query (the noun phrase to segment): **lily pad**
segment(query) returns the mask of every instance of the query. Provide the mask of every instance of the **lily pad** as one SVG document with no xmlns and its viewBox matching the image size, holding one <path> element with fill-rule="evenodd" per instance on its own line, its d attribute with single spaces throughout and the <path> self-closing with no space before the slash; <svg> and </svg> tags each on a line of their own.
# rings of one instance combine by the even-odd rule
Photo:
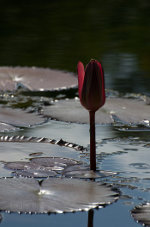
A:
<svg viewBox="0 0 150 227">
<path fill-rule="evenodd" d="M 106 103 L 103 107 L 96 112 L 96 123 L 101 124 L 106 124 L 119 123 L 117 122 L 124 124 L 145 124 L 146 120 L 148 123 L 150 120 L 150 106 L 145 103 L 144 101 L 136 99 L 118 98 L 107 98 Z M 44 115 L 52 118 L 55 119 L 63 121 L 75 122 L 84 123 L 88 123 L 89 121 L 89 116 L 88 111 L 84 109 L 81 105 L 79 100 L 62 100 L 50 106 L 44 107 L 43 109 L 43 113 Z"/>
<path fill-rule="evenodd" d="M 63 157 L 79 159 L 79 152 L 72 148 L 63 146 L 57 144 L 45 143 L 32 142 L 28 141 L 24 142 L 18 142 L 0 142 L 0 161 L 8 162 L 21 161 L 25 161 L 27 158 L 28 160 L 32 157 L 29 155 L 35 151 L 38 152 L 42 151 L 43 152 L 42 156 L 49 156 L 54 157 L 52 156 L 59 157 Z M 7 135 L 6 137 L 2 137 L 7 139 Z"/>
<path fill-rule="evenodd" d="M 0 122 L 0 132 L 13 132 L 18 130 L 18 128 L 8 124 Z"/>
<path fill-rule="evenodd" d="M 50 167 L 56 166 L 60 167 L 64 169 L 64 167 L 72 165 L 76 165 L 80 163 L 80 162 L 75 160 L 61 157 L 42 157 L 38 158 L 34 158 L 30 160 L 32 161 L 30 162 L 42 165 L 46 167 L 52 166 Z"/>
<path fill-rule="evenodd" d="M 27 162 L 23 162 L 20 161 L 16 162 L 11 162 L 5 163 L 5 168 L 10 169 L 15 171 L 14 174 L 18 176 L 31 177 L 39 177 L 37 178 L 44 177 L 52 177 L 57 175 L 57 174 L 53 169 L 52 167 L 45 167 L 41 165 L 35 163 Z"/>
<path fill-rule="evenodd" d="M 131 213 L 132 213 L 133 218 L 138 222 L 146 226 L 150 226 L 150 203 L 146 203 L 148 204 L 141 205 L 134 208 Z"/>
<path fill-rule="evenodd" d="M 87 179 L 93 179 L 105 177 L 111 176 L 116 174 L 116 173 L 104 171 L 103 170 L 94 172 L 95 171 L 90 170 L 89 166 L 77 165 L 71 165 L 73 166 L 69 166 L 65 168 L 63 172 L 62 171 L 63 176 L 68 177 L 74 178 Z"/>
<path fill-rule="evenodd" d="M 52 177 L 57 175 L 57 174 L 62 172 L 66 167 L 75 165 L 79 165 L 80 162 L 72 159 L 59 157 L 42 157 L 38 158 L 34 158 L 29 162 L 20 161 L 12 162 L 6 162 L 4 163 L 4 167 L 8 169 L 13 170 L 15 175 L 19 176 L 30 177 L 39 177 L 37 178 L 44 177 Z"/>
<path fill-rule="evenodd" d="M 80 156 L 81 146 L 61 140 L 56 141 L 51 139 L 45 138 L 28 137 L 22 136 L 0 136 L 0 160 L 3 165 L 0 165 L 0 177 L 12 176 L 12 171 L 17 175 L 27 176 L 32 177 L 45 177 L 57 175 L 53 172 L 59 173 L 66 167 L 72 165 L 79 164 Z M 35 157 L 31 159 L 31 154 L 35 154 L 39 154 L 40 158 Z M 8 168 L 6 169 L 3 168 L 4 165 L 8 165 Z M 22 170 L 22 175 L 21 173 Z"/>
<path fill-rule="evenodd" d="M 37 124 L 41 124 L 45 122 L 47 120 L 41 116 L 34 113 L 28 113 L 22 110 L 18 109 L 4 108 L 0 107 L 0 122 L 8 124 L 19 127 L 29 127 Z"/>
<path fill-rule="evenodd" d="M 59 213 L 68 212 L 81 211 L 88 210 L 109 204 L 115 202 L 118 198 L 119 194 L 111 189 L 113 188 L 106 186 L 108 185 L 99 184 L 95 182 L 79 180 L 75 179 L 60 179 L 54 178 L 45 180 L 40 183 L 34 179 L 22 178 L 8 178 L 6 179 L 0 179 L 0 210 L 2 211 L 32 213 Z"/>
<path fill-rule="evenodd" d="M 48 68 L 26 67 L 0 67 L 0 90 L 5 90 L 3 91 L 9 90 L 13 90 L 20 86 L 30 90 L 32 91 L 37 90 L 41 91 L 46 90 L 65 89 L 72 86 L 77 86 L 77 79 L 72 73 L 60 71 L 58 70 L 53 70 Z"/>
</svg>

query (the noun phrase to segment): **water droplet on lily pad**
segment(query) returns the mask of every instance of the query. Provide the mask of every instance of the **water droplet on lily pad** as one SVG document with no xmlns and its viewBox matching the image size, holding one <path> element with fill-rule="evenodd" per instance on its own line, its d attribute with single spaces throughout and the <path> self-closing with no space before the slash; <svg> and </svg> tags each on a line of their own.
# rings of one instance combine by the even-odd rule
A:
<svg viewBox="0 0 150 227">
<path fill-rule="evenodd" d="M 43 181 L 39 184 L 37 180 L 30 178 L 8 178 L 6 179 L 0 179 L 0 210 L 3 211 L 17 212 L 32 213 L 54 213 L 71 212 L 85 210 L 89 210 L 100 206 L 104 206 L 112 203 L 117 200 L 119 195 L 116 191 L 113 191 L 111 187 L 106 185 L 90 181 L 86 181 L 74 179 L 69 179 L 53 178 L 47 179 Z"/>
<path fill-rule="evenodd" d="M 134 219 L 138 222 L 144 225 L 145 226 L 150 226 L 150 203 L 145 203 L 147 204 L 136 206 L 131 212 L 131 213 Z"/>
</svg>

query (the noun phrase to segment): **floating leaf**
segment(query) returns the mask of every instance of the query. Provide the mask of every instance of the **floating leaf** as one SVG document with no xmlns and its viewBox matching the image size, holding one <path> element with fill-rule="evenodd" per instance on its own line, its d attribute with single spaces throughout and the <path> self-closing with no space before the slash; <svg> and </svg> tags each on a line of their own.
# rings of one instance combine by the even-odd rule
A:
<svg viewBox="0 0 150 227">
<path fill-rule="evenodd" d="M 64 72 L 57 70 L 53 70 L 48 68 L 44 69 L 45 68 L 29 67 L 0 67 L 0 90 L 13 90 L 16 88 L 20 86 L 24 88 L 26 88 L 30 90 L 42 90 L 40 91 L 47 90 L 52 90 L 60 88 L 65 88 L 77 85 L 77 79 L 72 73 Z"/>
<path fill-rule="evenodd" d="M 8 124 L 0 122 L 0 132 L 12 132 L 13 130 L 13 132 L 18 130 L 18 128 Z"/>
<path fill-rule="evenodd" d="M 94 182 L 88 181 L 83 181 L 75 179 L 59 179 L 57 178 L 47 179 L 43 181 L 39 184 L 35 179 L 21 178 L 9 178 L 5 179 L 0 179 L 0 210 L 5 211 L 15 212 L 34 213 L 53 213 L 72 212 L 76 211 L 87 210 L 108 204 L 112 203 L 118 199 L 118 193 L 112 190 L 112 188 L 105 185 Z"/>
<path fill-rule="evenodd" d="M 22 135 L 24 136 L 11 136 L 5 135 L 7 136 L 0 136 L 0 142 L 15 142 L 24 143 L 24 142 L 29 144 L 29 142 L 32 143 L 48 143 L 58 145 L 61 147 L 62 146 L 66 147 L 73 148 L 76 150 L 81 151 L 86 150 L 86 148 L 77 144 L 68 142 L 61 139 L 59 140 L 51 139 L 43 137 L 29 137 Z M 34 152 L 41 155 L 42 154 L 40 150 L 39 152 Z M 32 151 L 30 155 L 34 154 L 33 153 Z"/>
<path fill-rule="evenodd" d="M 16 84 L 9 75 L 8 73 L 4 72 L 2 71 L 4 70 L 0 70 L 0 91 L 4 91 L 8 90 L 11 91 L 16 89 Z"/>
<path fill-rule="evenodd" d="M 31 159 L 31 162 L 34 163 L 47 167 L 56 165 L 63 168 L 67 166 L 70 166 L 79 164 L 80 162 L 75 160 L 66 158 L 58 157 L 41 157 L 39 158 L 35 158 Z"/>
<path fill-rule="evenodd" d="M 23 141 L 22 141 L 20 136 L 19 135 L 18 139 L 15 137 L 2 136 L 4 137 L 0 137 L 0 141 L 12 141 L 13 139 L 14 138 L 14 141 L 21 141 L 19 142 L 0 142 L 0 160 L 2 164 L 0 166 L 0 177 L 11 176 L 12 176 L 12 171 L 17 172 L 18 170 L 18 175 L 20 175 L 21 171 L 23 172 L 22 176 L 27 175 L 27 171 L 29 176 L 30 177 L 34 177 L 34 175 L 37 177 L 44 177 L 57 175 L 52 172 L 49 171 L 55 171 L 59 172 L 66 167 L 63 162 L 59 164 L 54 163 L 54 166 L 51 168 L 46 168 L 45 166 L 41 167 L 44 160 L 45 159 L 41 157 L 41 161 L 42 163 L 36 163 L 32 160 L 29 167 L 27 161 L 32 157 L 29 155 L 36 151 L 37 152 L 43 152 L 42 156 L 52 156 L 59 157 L 60 160 L 64 160 L 61 157 L 67 157 L 67 158 L 72 160 L 70 164 L 79 162 L 71 158 L 79 159 L 79 152 L 72 148 L 63 146 L 57 144 L 53 144 L 46 142 L 35 142 L 35 137 L 33 140 L 34 142 L 30 142 L 30 140 L 25 140 L 30 138 L 24 137 Z M 6 164 L 7 168 L 7 169 L 2 167 Z M 68 159 L 65 159 L 66 163 Z M 24 168 L 25 165 L 28 168 Z M 32 141 L 32 137 L 31 136 L 31 141 Z M 68 160 L 68 164 L 69 166 L 69 162 Z"/>
<path fill-rule="evenodd" d="M 43 110 L 43 115 L 50 117 L 57 120 L 73 122 L 84 123 L 88 123 L 89 121 L 89 116 L 88 111 L 85 110 L 81 105 L 79 101 L 80 100 L 63 100 L 59 101 L 50 106 L 44 107 Z M 98 113 L 96 116 L 96 123 L 112 123 L 112 121 L 109 115 L 110 114 L 105 113 L 102 111 L 97 111 Z"/>
<path fill-rule="evenodd" d="M 46 119 L 45 119 L 41 116 L 34 113 L 28 113 L 22 110 L 18 109 L 4 108 L 0 107 L 0 122 L 1 122 L 15 126 L 20 127 L 29 127 L 38 124 L 44 123 Z"/>
<path fill-rule="evenodd" d="M 5 168 L 15 171 L 14 174 L 18 176 L 31 177 L 50 177 L 58 175 L 56 174 L 63 171 L 67 166 L 78 165 L 79 165 L 80 162 L 77 161 L 72 159 L 67 158 L 55 157 L 41 157 L 39 158 L 34 158 L 29 162 L 18 161 L 14 162 L 5 162 L 5 165 L 4 163 Z"/>
<path fill-rule="evenodd" d="M 150 226 L 150 203 L 146 203 L 148 204 L 141 205 L 134 208 L 131 213 L 132 213 L 133 218 L 140 223 L 144 224 L 146 226 Z"/>
<path fill-rule="evenodd" d="M 150 117 L 150 106 L 148 105 L 143 101 L 134 99 L 120 98 L 107 98 L 106 103 L 101 109 L 96 112 L 96 123 L 103 124 L 110 124 L 115 122 L 116 123 L 118 122 L 124 124 L 140 124 L 140 123 L 145 125 L 145 122 L 147 122 L 146 125 L 149 125 Z M 44 107 L 43 112 L 44 115 L 58 120 L 74 122 L 87 123 L 89 122 L 89 116 L 87 111 L 83 109 L 79 101 L 80 100 L 62 100 L 50 106 L 46 107 Z"/>
<path fill-rule="evenodd" d="M 32 167 L 30 169 L 24 170 L 18 170 L 13 173 L 13 175 L 17 176 L 32 178 L 42 178 L 53 177 L 57 175 L 57 173 L 56 172 L 51 170 L 48 168 L 40 168 L 38 167 L 37 169 Z"/>
<path fill-rule="evenodd" d="M 90 169 L 87 165 L 87 167 L 82 165 L 72 165 L 74 166 L 69 166 L 65 168 L 62 174 L 66 177 L 79 178 L 84 179 L 88 178 L 86 179 L 94 179 L 104 177 L 110 176 L 114 174 L 115 173 L 103 171 L 97 171 L 95 172 L 91 170 Z"/>
</svg>

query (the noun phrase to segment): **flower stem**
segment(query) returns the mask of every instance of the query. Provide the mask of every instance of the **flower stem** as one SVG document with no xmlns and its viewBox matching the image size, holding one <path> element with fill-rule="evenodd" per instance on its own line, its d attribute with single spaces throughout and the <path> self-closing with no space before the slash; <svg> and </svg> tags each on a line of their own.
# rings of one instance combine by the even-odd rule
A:
<svg viewBox="0 0 150 227">
<path fill-rule="evenodd" d="M 93 222 L 94 214 L 94 210 L 92 209 L 88 211 L 88 227 L 93 227 Z"/>
<path fill-rule="evenodd" d="M 94 171 L 96 171 L 96 154 L 95 139 L 95 111 L 89 111 L 90 119 L 90 169 Z"/>
</svg>

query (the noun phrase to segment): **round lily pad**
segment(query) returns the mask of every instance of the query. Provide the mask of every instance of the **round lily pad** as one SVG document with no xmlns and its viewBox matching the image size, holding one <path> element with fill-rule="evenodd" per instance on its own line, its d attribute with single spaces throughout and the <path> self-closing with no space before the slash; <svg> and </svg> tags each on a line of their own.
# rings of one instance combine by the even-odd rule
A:
<svg viewBox="0 0 150 227">
<path fill-rule="evenodd" d="M 13 90 L 20 86 L 28 89 L 33 91 L 36 90 L 42 91 L 45 90 L 51 90 L 63 88 L 64 89 L 68 87 L 75 86 L 77 85 L 77 79 L 72 73 L 60 71 L 58 70 L 54 70 L 47 68 L 27 67 L 0 67 L 0 90 L 5 90 L 3 91 L 9 90 Z"/>
<path fill-rule="evenodd" d="M 8 124 L 19 127 L 29 127 L 38 124 L 44 123 L 46 119 L 41 116 L 34 113 L 28 113 L 20 109 L 16 109 L 6 108 L 0 107 L 0 122 Z"/>
<path fill-rule="evenodd" d="M 103 107 L 96 112 L 96 123 L 101 124 L 110 124 L 118 122 L 124 124 L 138 124 L 150 121 L 150 106 L 148 105 L 143 101 L 137 99 L 119 98 L 107 98 L 106 103 Z M 54 105 L 48 106 L 43 108 L 43 114 L 57 120 L 73 122 L 86 123 L 90 122 L 89 121 L 89 115 L 88 111 L 84 109 L 81 105 L 79 100 L 62 100 L 53 104 Z"/>
<path fill-rule="evenodd" d="M 150 226 L 150 203 L 146 203 L 146 204 L 138 206 L 133 209 L 131 213 L 132 213 L 133 218 L 138 222 L 146 226 Z"/>
<path fill-rule="evenodd" d="M 58 213 L 79 211 L 90 210 L 90 209 L 109 204 L 117 200 L 119 196 L 117 192 L 113 191 L 111 187 L 106 185 L 95 183 L 97 182 L 86 181 L 74 179 L 65 179 L 57 178 L 47 179 L 39 183 L 39 182 L 34 179 L 22 178 L 10 178 L 5 179 L 0 179 L 0 210 L 3 211 L 17 212 L 32 213 Z"/>
</svg>

